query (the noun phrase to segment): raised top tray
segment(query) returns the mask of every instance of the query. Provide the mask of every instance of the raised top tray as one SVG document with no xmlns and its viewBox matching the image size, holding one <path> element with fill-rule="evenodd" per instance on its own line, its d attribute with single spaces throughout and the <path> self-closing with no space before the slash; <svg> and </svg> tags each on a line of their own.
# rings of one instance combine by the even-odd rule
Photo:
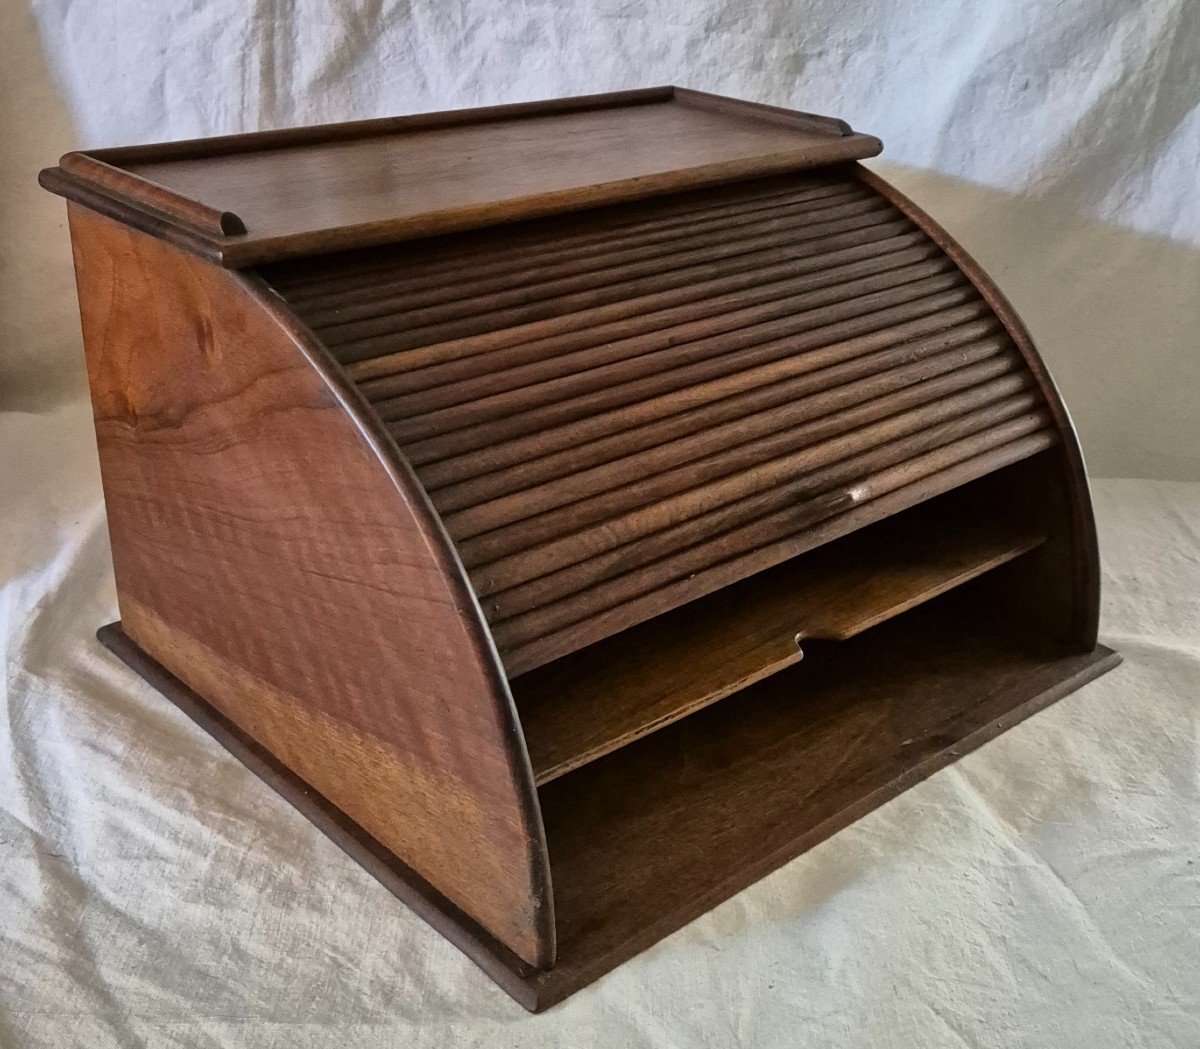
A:
<svg viewBox="0 0 1200 1049">
<path fill-rule="evenodd" d="M 666 192 L 874 156 L 881 151 L 879 139 L 855 133 L 841 121 L 670 87 L 236 136 L 65 154 L 58 167 L 41 172 L 44 187 L 228 267 L 241 267 L 298 256 L 390 242 L 652 196 Z"/>
</svg>

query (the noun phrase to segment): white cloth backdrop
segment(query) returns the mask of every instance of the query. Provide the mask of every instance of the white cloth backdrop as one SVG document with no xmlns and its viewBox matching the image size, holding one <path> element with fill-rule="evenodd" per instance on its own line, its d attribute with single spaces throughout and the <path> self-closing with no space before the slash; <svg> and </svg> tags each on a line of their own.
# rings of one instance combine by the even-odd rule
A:
<svg viewBox="0 0 1200 1049">
<path fill-rule="evenodd" d="M 0 1046 L 782 1045 L 1147 1047 L 1200 1045 L 1200 484 L 1200 417 L 1200 5 L 1194 0 L 1015 2 L 559 2 L 219 0 L 135 4 L 126 0 L 0 0 L 0 409 L 0 614 L 5 662 L 0 740 Z M 1104 638 L 1125 652 L 1127 664 L 880 810 L 547 1015 L 532 1019 L 93 641 L 94 627 L 115 617 L 109 557 L 88 419 L 63 204 L 35 187 L 36 170 L 69 149 L 542 97 L 669 82 L 837 115 L 885 139 L 886 172 L 948 226 L 995 276 L 1026 318 L 1072 407 L 1094 472 L 1097 486 L 1105 564 Z"/>
<path fill-rule="evenodd" d="M 1200 74 L 1199 0 L 716 0 L 529 0 L 517 4 L 494 0 L 159 0 L 3 0 L 0 4 L 1 191 L 5 194 L 2 252 L 9 287 L 0 296 L 0 371 L 16 404 L 42 407 L 64 388 L 78 390 L 80 373 L 61 202 L 36 189 L 34 174 L 68 148 L 131 143 L 671 83 L 836 115 L 884 139 L 887 172 L 950 228 L 994 275 L 1029 323 L 1073 411 L 1097 475 L 1200 479 Z"/>
</svg>

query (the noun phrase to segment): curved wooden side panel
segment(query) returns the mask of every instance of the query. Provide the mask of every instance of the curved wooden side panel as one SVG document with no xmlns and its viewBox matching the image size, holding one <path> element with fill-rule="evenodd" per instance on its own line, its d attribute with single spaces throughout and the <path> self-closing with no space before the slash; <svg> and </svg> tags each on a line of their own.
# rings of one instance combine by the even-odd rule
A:
<svg viewBox="0 0 1200 1049">
<path fill-rule="evenodd" d="M 555 961 L 554 928 L 546 846 L 525 746 L 499 662 L 458 562 L 423 493 L 301 330 L 290 329 L 286 312 L 251 282 L 72 204 L 70 215 L 84 336 L 122 620 L 131 639 L 524 960 L 543 969 Z"/>
<path fill-rule="evenodd" d="M 1070 634 L 1082 651 L 1089 651 L 1097 645 L 1100 601 L 1100 568 L 1097 538 L 1088 477 L 1077 433 L 1065 404 L 1028 330 L 1011 304 L 984 270 L 960 244 L 925 211 L 880 176 L 859 164 L 854 164 L 860 180 L 881 195 L 925 232 L 968 278 L 1007 331 L 1038 384 L 1061 440 L 1063 470 L 1061 478 L 1069 516 L 1072 602 Z"/>
</svg>

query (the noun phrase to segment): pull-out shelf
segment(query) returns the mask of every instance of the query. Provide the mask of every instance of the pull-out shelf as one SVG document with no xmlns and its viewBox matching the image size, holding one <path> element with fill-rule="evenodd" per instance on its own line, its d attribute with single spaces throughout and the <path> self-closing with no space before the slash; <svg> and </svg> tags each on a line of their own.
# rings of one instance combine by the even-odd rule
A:
<svg viewBox="0 0 1200 1049">
<path fill-rule="evenodd" d="M 560 1000 L 960 754 L 1107 669 L 1117 657 L 1097 642 L 1099 562 L 1082 458 L 1066 412 L 1025 329 L 993 284 L 931 218 L 858 163 L 881 146 L 837 120 L 665 88 L 544 103 L 66 155 L 41 181 L 67 200 L 121 617 L 100 638 L 533 1010 Z"/>
<path fill-rule="evenodd" d="M 513 690 L 537 785 L 541 785 L 800 661 L 805 639 L 845 640 L 1038 547 L 1045 536 L 999 521 L 967 521 L 947 530 L 945 516 L 916 510 L 845 538 L 513 680 Z"/>
</svg>

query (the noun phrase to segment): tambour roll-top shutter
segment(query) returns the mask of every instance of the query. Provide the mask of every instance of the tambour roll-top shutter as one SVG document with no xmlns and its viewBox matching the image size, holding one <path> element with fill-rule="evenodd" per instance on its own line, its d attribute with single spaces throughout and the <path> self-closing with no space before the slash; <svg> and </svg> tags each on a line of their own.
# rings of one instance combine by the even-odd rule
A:
<svg viewBox="0 0 1200 1049">
<path fill-rule="evenodd" d="M 784 560 L 828 537 L 831 524 L 849 529 L 873 499 L 909 488 L 917 502 L 944 478 L 946 487 L 1046 447 L 1053 438 L 1048 414 L 1020 353 L 969 279 L 936 244 L 849 167 L 838 167 L 486 231 L 278 264 L 265 274 L 345 368 L 417 472 L 454 540 L 510 673 L 521 672 Z"/>
</svg>

